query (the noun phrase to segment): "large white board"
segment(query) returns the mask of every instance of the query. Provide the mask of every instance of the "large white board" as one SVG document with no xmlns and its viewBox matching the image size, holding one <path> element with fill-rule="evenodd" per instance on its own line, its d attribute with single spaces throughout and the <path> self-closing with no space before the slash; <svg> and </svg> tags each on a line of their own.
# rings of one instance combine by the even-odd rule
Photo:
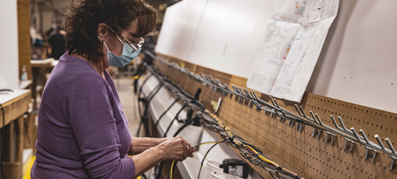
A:
<svg viewBox="0 0 397 179">
<path fill-rule="evenodd" d="M 262 39 L 265 35 L 266 23 L 270 20 L 276 0 L 213 0 L 209 1 L 205 0 L 185 0 L 167 8 L 159 38 L 156 48 L 156 52 L 176 57 L 196 64 L 227 73 L 244 77 L 248 77 L 254 61 Z"/>
<path fill-rule="evenodd" d="M 395 32 L 397 28 L 397 15 L 396 11 L 397 7 L 397 1 L 392 0 L 372 1 L 350 1 L 340 0 L 340 6 L 339 13 L 331 27 L 308 87 L 307 91 L 317 94 L 375 108 L 392 112 L 397 113 L 397 49 L 397 36 Z"/>
<path fill-rule="evenodd" d="M 397 1 L 393 0 L 371 1 L 341 0 L 337 16 L 331 26 L 306 91 L 312 93 L 358 104 L 397 113 L 397 59 L 397 36 L 395 32 L 397 28 L 397 12 Z M 203 11 L 203 16 L 200 26 L 193 18 L 191 22 L 197 26 L 197 32 L 191 33 L 192 37 L 173 40 L 178 37 L 178 33 L 168 34 L 173 30 L 177 30 L 178 26 L 169 27 L 168 33 L 162 29 L 156 50 L 164 54 L 177 57 L 209 68 L 247 78 L 249 74 L 261 41 L 265 36 L 265 31 L 267 23 L 271 18 L 276 0 L 246 0 L 242 1 L 230 0 L 210 0 Z M 172 48 L 169 44 L 186 42 L 186 47 Z M 167 10 L 166 17 L 173 13 L 172 8 L 179 6 L 176 4 Z M 180 20 L 181 16 L 174 16 L 176 22 Z M 188 2 L 193 0 L 185 0 L 181 2 Z M 228 10 L 238 7 L 238 10 Z M 170 50 L 164 50 L 167 45 Z M 191 50 L 182 52 L 186 48 Z M 168 23 L 164 21 L 163 27 Z M 238 17 L 244 17 L 241 21 Z M 186 53 L 179 56 L 178 53 Z"/>
<path fill-rule="evenodd" d="M 165 54 L 184 60 L 188 60 L 189 54 L 192 49 L 192 45 L 197 33 L 202 15 L 208 0 L 185 0 L 187 1 L 182 1 L 168 8 L 167 8 L 160 34 L 158 41 L 157 40 L 156 52 Z"/>
<path fill-rule="evenodd" d="M 2 24 L 0 31 L 0 55 L 1 53 L 0 62 L 0 89 L 5 87 L 17 89 L 19 85 L 18 70 L 18 39 L 17 16 L 17 0 L 2 0 L 0 7 L 0 24 Z"/>
</svg>

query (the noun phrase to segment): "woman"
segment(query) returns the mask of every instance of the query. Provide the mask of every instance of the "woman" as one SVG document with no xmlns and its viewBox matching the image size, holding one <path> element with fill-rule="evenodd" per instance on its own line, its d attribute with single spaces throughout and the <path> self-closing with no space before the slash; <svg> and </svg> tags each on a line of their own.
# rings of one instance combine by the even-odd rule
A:
<svg viewBox="0 0 397 179">
<path fill-rule="evenodd" d="M 32 178 L 109 178 L 113 179 L 122 178 L 134 178 L 163 160 L 183 160 L 188 156 L 192 156 L 193 150 L 188 142 L 179 137 L 162 139 L 148 138 L 132 138 L 128 130 L 128 123 L 123 111 L 114 83 L 105 69 L 110 66 L 123 66 L 131 62 L 139 53 L 140 38 L 154 29 L 157 14 L 156 10 L 141 0 L 82 0 L 79 4 L 72 2 L 69 15 L 66 20 L 65 26 L 66 34 L 66 52 L 60 59 L 58 64 L 53 70 L 45 88 L 40 106 L 36 147 L 37 147 L 36 160 L 33 166 L 31 174 Z"/>
</svg>

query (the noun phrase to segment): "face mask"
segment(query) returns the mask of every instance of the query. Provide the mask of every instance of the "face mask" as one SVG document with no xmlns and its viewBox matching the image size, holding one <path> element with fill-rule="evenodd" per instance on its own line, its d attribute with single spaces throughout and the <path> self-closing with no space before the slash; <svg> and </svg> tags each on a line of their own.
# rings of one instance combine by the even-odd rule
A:
<svg viewBox="0 0 397 179">
<path fill-rule="evenodd" d="M 123 67 L 129 64 L 134 61 L 135 58 L 137 57 L 141 50 L 140 47 L 138 50 L 134 50 L 131 46 L 127 44 L 122 42 L 124 44 L 123 47 L 123 51 L 121 56 L 119 57 L 110 51 L 109 50 L 105 42 L 103 42 L 107 50 L 107 55 L 109 66 L 119 67 Z M 121 41 L 120 38 L 119 40 Z"/>
</svg>

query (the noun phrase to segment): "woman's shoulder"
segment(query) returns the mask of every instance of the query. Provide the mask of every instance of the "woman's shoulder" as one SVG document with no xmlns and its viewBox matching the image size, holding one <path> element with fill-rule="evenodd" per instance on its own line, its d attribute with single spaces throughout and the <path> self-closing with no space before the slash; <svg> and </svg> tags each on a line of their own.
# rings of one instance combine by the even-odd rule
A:
<svg viewBox="0 0 397 179">
<path fill-rule="evenodd" d="M 53 84 L 53 82 L 57 86 L 61 86 L 66 87 L 69 89 L 77 89 L 81 87 L 86 87 L 99 88 L 106 89 L 106 83 L 105 79 L 103 79 L 101 75 L 97 73 L 89 63 L 87 64 L 83 63 L 77 59 L 70 59 L 70 61 L 61 61 L 57 64 L 56 68 L 52 71 L 48 83 Z M 62 60 L 67 60 L 66 58 Z"/>
</svg>

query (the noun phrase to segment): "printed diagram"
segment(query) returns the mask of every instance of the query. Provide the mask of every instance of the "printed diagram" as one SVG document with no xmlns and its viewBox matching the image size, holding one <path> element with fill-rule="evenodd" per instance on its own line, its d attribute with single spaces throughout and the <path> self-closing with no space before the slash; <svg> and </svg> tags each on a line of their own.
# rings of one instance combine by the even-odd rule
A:
<svg viewBox="0 0 397 179">
<path fill-rule="evenodd" d="M 258 64 L 254 66 L 255 76 L 254 78 L 248 78 L 256 85 L 254 86 L 260 88 L 268 93 L 270 93 L 272 87 L 277 77 L 278 73 L 282 67 L 286 59 L 297 34 L 300 28 L 300 25 L 294 24 L 279 21 L 275 21 L 268 24 L 267 31 L 265 37 L 263 41 L 263 47 L 261 47 L 262 51 L 258 53 L 257 59 L 262 59 L 255 62 Z M 263 88 L 265 86 L 268 88 Z"/>
<path fill-rule="evenodd" d="M 248 87 L 266 94 L 279 98 L 286 99 L 291 101 L 300 102 L 305 91 L 319 56 L 329 28 L 336 16 L 339 4 L 339 0 L 298 0 L 294 1 L 286 0 L 278 1 L 274 15 L 274 20 L 268 24 L 266 34 L 250 75 L 247 82 Z"/>
</svg>

